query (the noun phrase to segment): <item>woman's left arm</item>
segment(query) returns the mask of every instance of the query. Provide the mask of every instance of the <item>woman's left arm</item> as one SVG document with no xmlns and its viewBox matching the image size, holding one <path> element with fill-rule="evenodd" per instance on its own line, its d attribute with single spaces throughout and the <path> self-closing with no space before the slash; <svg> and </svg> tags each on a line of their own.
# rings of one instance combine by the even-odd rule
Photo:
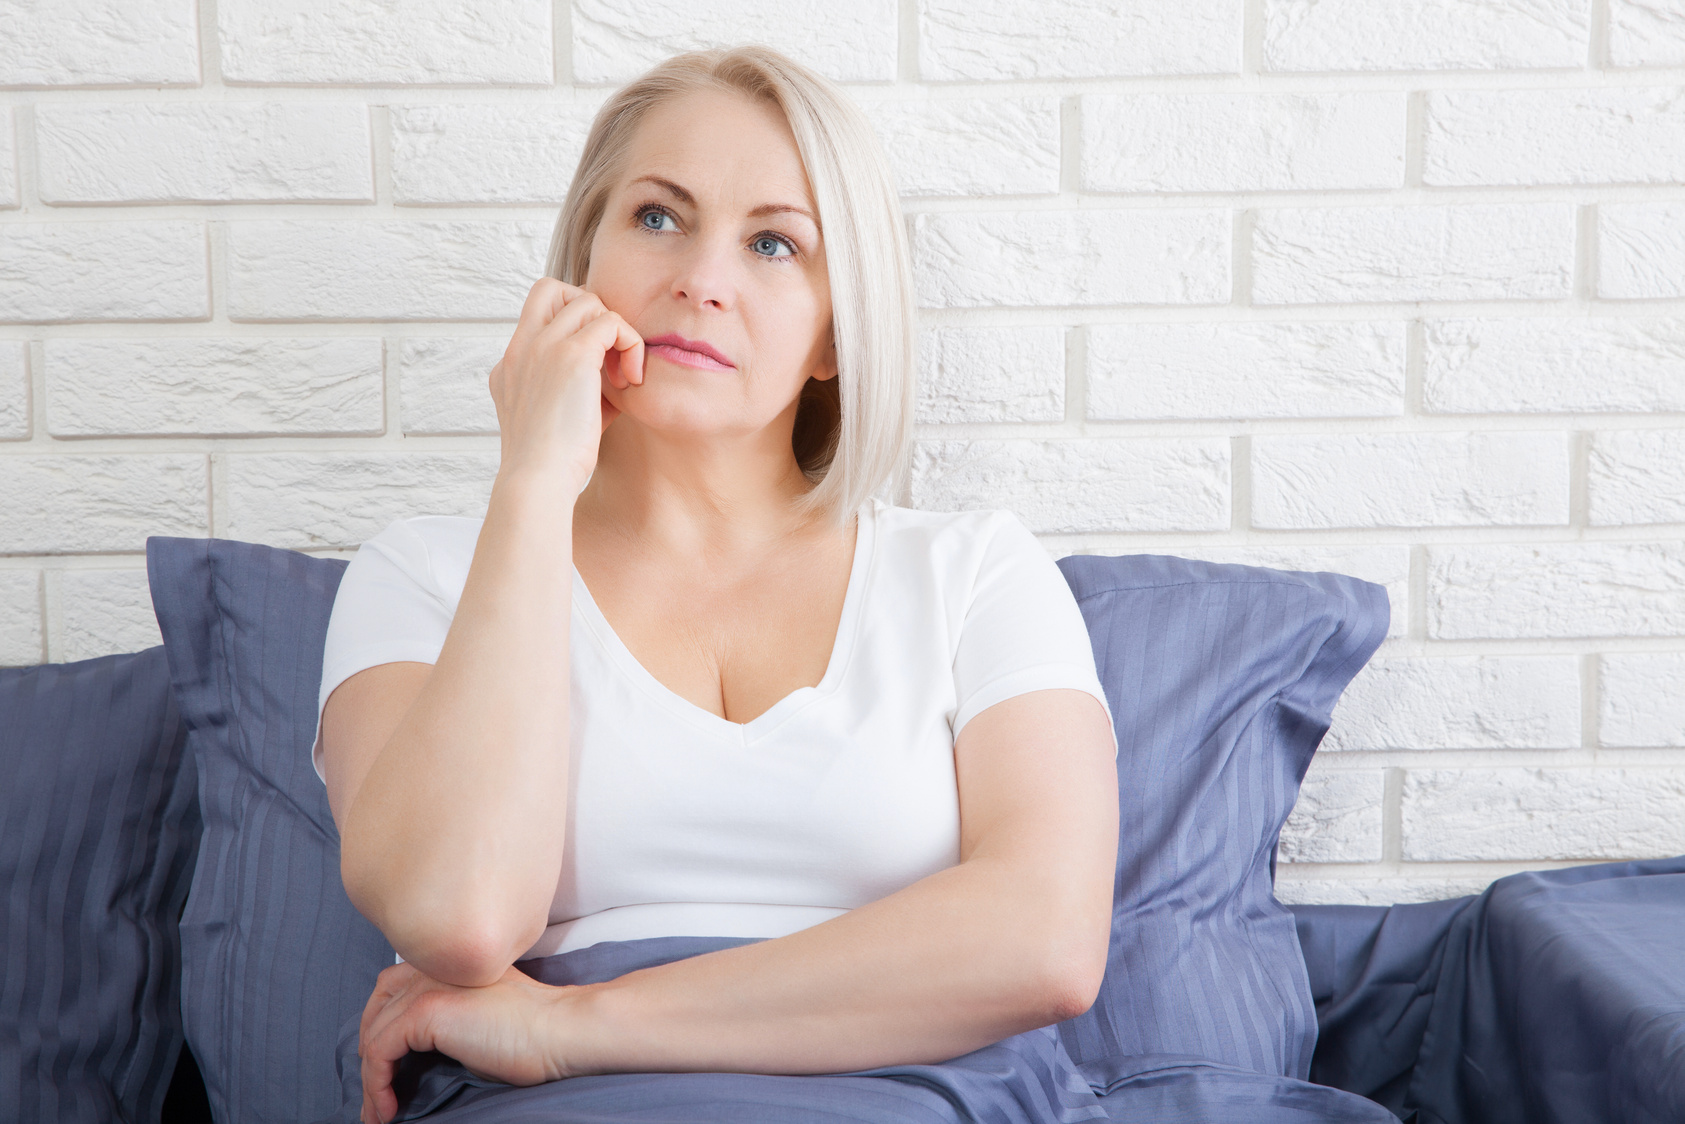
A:
<svg viewBox="0 0 1685 1124">
<path fill-rule="evenodd" d="M 1107 715 L 1095 697 L 1073 688 L 1016 695 L 977 714 L 962 730 L 955 749 L 961 816 L 960 862 L 888 896 L 787 936 L 703 954 L 583 987 L 544 988 L 514 971 L 487 989 L 456 988 L 389 968 L 394 987 L 371 998 L 363 1039 L 365 1089 L 378 1094 L 406 1049 L 440 1049 L 485 1075 L 521 1084 L 589 1073 L 719 1071 L 795 1074 L 842 1072 L 890 1064 L 938 1062 L 1086 1011 L 1097 997 L 1108 951 L 1118 830 L 1116 763 Z"/>
</svg>

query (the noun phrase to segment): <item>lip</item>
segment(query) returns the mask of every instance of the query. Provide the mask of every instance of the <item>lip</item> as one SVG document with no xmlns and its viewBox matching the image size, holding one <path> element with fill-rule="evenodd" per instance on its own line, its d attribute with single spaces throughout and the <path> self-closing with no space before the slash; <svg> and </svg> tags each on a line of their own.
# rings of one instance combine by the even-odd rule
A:
<svg viewBox="0 0 1685 1124">
<path fill-rule="evenodd" d="M 643 340 L 647 351 L 656 348 L 670 348 L 692 353 L 698 358 L 705 358 L 725 368 L 735 369 L 735 365 L 722 353 L 705 341 L 687 339 L 676 333 L 669 333 Z M 678 362 L 685 362 L 685 358 L 665 353 L 663 357 Z M 702 362 L 691 362 L 686 365 L 708 368 L 713 364 Z"/>
</svg>

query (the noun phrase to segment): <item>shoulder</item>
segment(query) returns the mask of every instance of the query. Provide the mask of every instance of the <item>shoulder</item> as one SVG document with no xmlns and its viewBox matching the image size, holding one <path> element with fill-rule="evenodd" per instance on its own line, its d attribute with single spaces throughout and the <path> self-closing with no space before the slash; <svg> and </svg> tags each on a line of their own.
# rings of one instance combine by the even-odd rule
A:
<svg viewBox="0 0 1685 1124">
<path fill-rule="evenodd" d="M 901 507 L 875 501 L 880 539 L 893 554 L 928 558 L 939 566 L 975 574 L 989 555 L 1033 553 L 1050 562 L 1050 557 L 1018 516 L 1009 509 L 984 509 L 960 511 L 928 511 Z"/>
<path fill-rule="evenodd" d="M 354 573 L 396 570 L 417 584 L 454 603 L 464 585 L 483 522 L 482 518 L 451 516 L 422 515 L 396 519 L 361 544 L 346 574 L 347 579 L 354 579 Z"/>
</svg>

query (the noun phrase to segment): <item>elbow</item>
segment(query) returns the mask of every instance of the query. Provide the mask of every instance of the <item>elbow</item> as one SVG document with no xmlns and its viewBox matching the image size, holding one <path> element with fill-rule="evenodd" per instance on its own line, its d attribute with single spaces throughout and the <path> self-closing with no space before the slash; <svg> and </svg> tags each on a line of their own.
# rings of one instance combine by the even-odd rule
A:
<svg viewBox="0 0 1685 1124">
<path fill-rule="evenodd" d="M 1033 1002 L 1039 1015 L 1048 1023 L 1064 1021 L 1085 1014 L 1097 1000 L 1103 985 L 1109 941 L 1097 947 L 1093 941 L 1076 942 L 1067 934 L 1043 943 L 1048 952 L 1034 983 Z"/>
<path fill-rule="evenodd" d="M 496 911 L 482 904 L 445 900 L 436 894 L 394 894 L 385 892 L 389 887 L 414 882 L 406 877 L 383 878 L 358 870 L 342 855 L 342 876 L 351 904 L 382 932 L 399 956 L 420 971 L 438 981 L 464 987 L 480 987 L 496 982 L 521 954 L 537 940 L 539 933 L 518 933 L 499 918 Z"/>
</svg>

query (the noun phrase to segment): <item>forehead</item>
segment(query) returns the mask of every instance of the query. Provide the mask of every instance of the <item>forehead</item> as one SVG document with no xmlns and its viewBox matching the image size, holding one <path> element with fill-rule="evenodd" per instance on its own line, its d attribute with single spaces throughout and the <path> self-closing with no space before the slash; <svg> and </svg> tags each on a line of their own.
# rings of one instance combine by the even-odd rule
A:
<svg viewBox="0 0 1685 1124">
<path fill-rule="evenodd" d="M 682 93 L 649 110 L 633 134 L 619 178 L 622 189 L 641 177 L 654 176 L 680 184 L 701 201 L 748 210 L 770 203 L 798 205 L 814 211 L 811 188 L 787 119 L 776 105 L 735 91 L 704 89 Z"/>
</svg>

